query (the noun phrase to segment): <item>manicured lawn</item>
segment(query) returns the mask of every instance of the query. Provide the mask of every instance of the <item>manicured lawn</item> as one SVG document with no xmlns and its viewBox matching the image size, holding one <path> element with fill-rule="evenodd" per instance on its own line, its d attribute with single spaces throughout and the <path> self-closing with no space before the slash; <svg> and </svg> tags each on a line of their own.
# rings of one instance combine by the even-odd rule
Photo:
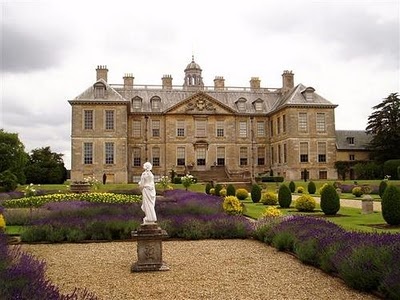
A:
<svg viewBox="0 0 400 300">
<path fill-rule="evenodd" d="M 24 226 L 7 226 L 5 232 L 7 233 L 5 234 L 12 235 L 17 235 L 21 234 L 21 233 L 23 230 Z"/>
<path fill-rule="evenodd" d="M 321 210 L 318 204 L 317 205 L 315 211 L 310 213 L 298 212 L 293 206 L 287 209 L 282 209 L 278 207 L 284 215 L 304 215 L 324 218 L 337 224 L 348 230 L 358 230 L 368 232 L 400 232 L 400 226 L 393 228 L 394 227 L 389 228 L 383 218 L 381 212 L 375 212 L 372 214 L 361 214 L 361 210 L 356 208 L 341 207 L 341 208 L 336 216 L 325 216 Z M 254 219 L 258 219 L 263 213 L 267 206 L 260 203 L 254 203 L 249 200 L 241 201 L 245 206 L 245 215 Z"/>
</svg>

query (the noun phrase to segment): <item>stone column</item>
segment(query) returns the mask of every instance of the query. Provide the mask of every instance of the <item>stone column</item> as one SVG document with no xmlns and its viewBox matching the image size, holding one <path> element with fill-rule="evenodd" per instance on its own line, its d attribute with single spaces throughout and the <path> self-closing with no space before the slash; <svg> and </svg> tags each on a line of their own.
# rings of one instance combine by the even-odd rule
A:
<svg viewBox="0 0 400 300">
<path fill-rule="evenodd" d="M 362 214 L 369 214 L 373 213 L 373 200 L 372 196 L 368 195 L 364 195 L 362 199 Z"/>
<path fill-rule="evenodd" d="M 168 235 L 165 230 L 161 229 L 157 224 L 142 224 L 137 231 L 132 231 L 132 236 L 137 242 L 137 253 L 138 261 L 132 265 L 131 270 L 132 272 L 151 271 L 165 271 L 170 270 L 168 266 L 162 259 L 162 240 L 169 236 Z"/>
</svg>

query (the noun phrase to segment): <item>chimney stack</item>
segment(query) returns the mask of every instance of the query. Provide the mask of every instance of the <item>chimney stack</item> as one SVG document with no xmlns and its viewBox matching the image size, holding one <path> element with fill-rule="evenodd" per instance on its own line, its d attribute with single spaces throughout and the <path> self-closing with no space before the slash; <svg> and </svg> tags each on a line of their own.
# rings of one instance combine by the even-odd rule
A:
<svg viewBox="0 0 400 300">
<path fill-rule="evenodd" d="M 102 78 L 104 80 L 107 82 L 107 77 L 108 71 L 107 66 L 103 65 L 99 65 L 98 67 L 97 65 L 96 73 L 97 77 L 96 81 L 97 81 Z"/>
<path fill-rule="evenodd" d="M 123 78 L 124 84 L 124 89 L 127 90 L 131 90 L 133 89 L 134 79 L 133 74 L 131 73 L 126 73 Z"/>
<path fill-rule="evenodd" d="M 172 81 L 173 79 L 171 75 L 163 75 L 162 80 L 162 88 L 166 90 L 172 90 Z"/>
<path fill-rule="evenodd" d="M 252 91 L 260 89 L 260 84 L 261 80 L 257 77 L 251 77 L 250 83 L 250 87 Z"/>
<path fill-rule="evenodd" d="M 214 80 L 214 90 L 224 90 L 225 86 L 224 84 L 225 80 L 222 76 L 216 76 Z"/>
<path fill-rule="evenodd" d="M 287 92 L 293 88 L 294 88 L 294 75 L 292 71 L 284 70 L 282 76 L 283 83 L 282 84 L 282 93 L 286 93 Z"/>
</svg>

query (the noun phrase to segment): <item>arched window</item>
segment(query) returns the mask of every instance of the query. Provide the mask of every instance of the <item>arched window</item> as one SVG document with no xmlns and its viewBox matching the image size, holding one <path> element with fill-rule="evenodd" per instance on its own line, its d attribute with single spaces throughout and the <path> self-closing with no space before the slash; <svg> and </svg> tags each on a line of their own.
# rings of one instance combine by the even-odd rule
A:
<svg viewBox="0 0 400 300">
<path fill-rule="evenodd" d="M 156 96 L 152 97 L 150 101 L 151 103 L 152 111 L 160 111 L 161 107 L 161 101 L 160 97 Z"/>
<path fill-rule="evenodd" d="M 142 99 L 139 97 L 137 96 L 132 99 L 132 109 L 133 111 L 137 111 L 141 110 L 142 106 Z"/>
</svg>

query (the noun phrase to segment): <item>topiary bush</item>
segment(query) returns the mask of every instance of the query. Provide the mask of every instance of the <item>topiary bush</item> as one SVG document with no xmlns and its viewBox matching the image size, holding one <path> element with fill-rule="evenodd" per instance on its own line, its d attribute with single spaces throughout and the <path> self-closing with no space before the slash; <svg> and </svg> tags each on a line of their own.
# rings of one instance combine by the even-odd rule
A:
<svg viewBox="0 0 400 300">
<path fill-rule="evenodd" d="M 277 217 L 282 216 L 282 212 L 276 207 L 274 206 L 270 206 L 265 209 L 266 210 L 262 213 L 262 217 Z"/>
<path fill-rule="evenodd" d="M 211 188 L 210 191 L 210 195 L 215 195 L 215 188 Z"/>
<path fill-rule="evenodd" d="M 382 180 L 380 183 L 379 188 L 379 195 L 382 199 L 385 189 L 386 189 L 388 185 L 386 180 Z"/>
<path fill-rule="evenodd" d="M 222 188 L 223 188 L 221 184 L 216 184 L 215 187 L 215 194 L 216 196 L 220 196 L 220 192 Z"/>
<path fill-rule="evenodd" d="M 243 188 L 240 188 L 236 190 L 236 197 L 240 200 L 245 200 L 249 195 L 248 191 L 247 190 Z"/>
<path fill-rule="evenodd" d="M 273 192 L 266 192 L 262 194 L 261 201 L 264 205 L 276 205 L 278 202 L 278 196 Z"/>
<path fill-rule="evenodd" d="M 314 182 L 312 181 L 311 180 L 308 184 L 307 189 L 309 194 L 315 194 L 316 190 L 316 186 Z"/>
<path fill-rule="evenodd" d="M 324 213 L 326 215 L 334 215 L 339 211 L 340 207 L 340 199 L 338 193 L 337 195 L 336 189 L 331 185 L 329 185 L 323 189 L 321 196 L 320 203 L 321 209 Z"/>
<path fill-rule="evenodd" d="M 329 184 L 328 183 L 324 183 L 320 188 L 319 190 L 319 194 L 321 195 L 325 187 L 326 188 Z"/>
<path fill-rule="evenodd" d="M 295 203 L 295 207 L 298 211 L 305 212 L 311 212 L 315 209 L 316 205 L 316 201 L 315 200 L 312 196 L 305 194 L 296 199 Z"/>
<path fill-rule="evenodd" d="M 205 192 L 206 194 L 210 194 L 210 190 L 212 187 L 213 186 L 209 183 L 207 183 L 205 187 Z"/>
<path fill-rule="evenodd" d="M 361 187 L 357 186 L 352 189 L 352 194 L 356 197 L 361 197 L 363 195 L 363 191 Z"/>
<path fill-rule="evenodd" d="M 294 182 L 292 181 L 291 180 L 289 184 L 289 188 L 292 194 L 293 193 L 294 193 L 296 189 L 296 186 Z"/>
<path fill-rule="evenodd" d="M 239 215 L 242 214 L 243 210 L 243 208 L 239 200 L 236 196 L 228 196 L 224 198 L 223 207 L 224 211 L 229 214 L 235 215 Z"/>
<path fill-rule="evenodd" d="M 304 187 L 300 186 L 297 188 L 297 193 L 303 193 L 304 191 Z"/>
<path fill-rule="evenodd" d="M 399 225 L 400 223 L 400 190 L 395 186 L 391 184 L 387 186 L 383 195 L 381 204 L 382 208 L 382 215 L 385 221 L 390 225 Z"/>
<path fill-rule="evenodd" d="M 292 196 L 290 188 L 283 184 L 279 187 L 278 194 L 278 202 L 281 208 L 289 208 L 291 204 L 292 200 Z"/>
<path fill-rule="evenodd" d="M 253 203 L 258 203 L 260 201 L 261 197 L 261 191 L 262 191 L 261 187 L 257 184 L 253 184 L 251 190 L 251 198 Z"/>
<path fill-rule="evenodd" d="M 225 197 L 227 195 L 227 191 L 226 188 L 222 188 L 219 193 L 221 197 Z"/>
<path fill-rule="evenodd" d="M 227 196 L 235 196 L 236 192 L 236 190 L 234 186 L 235 185 L 229 184 L 227 187 Z"/>
</svg>

